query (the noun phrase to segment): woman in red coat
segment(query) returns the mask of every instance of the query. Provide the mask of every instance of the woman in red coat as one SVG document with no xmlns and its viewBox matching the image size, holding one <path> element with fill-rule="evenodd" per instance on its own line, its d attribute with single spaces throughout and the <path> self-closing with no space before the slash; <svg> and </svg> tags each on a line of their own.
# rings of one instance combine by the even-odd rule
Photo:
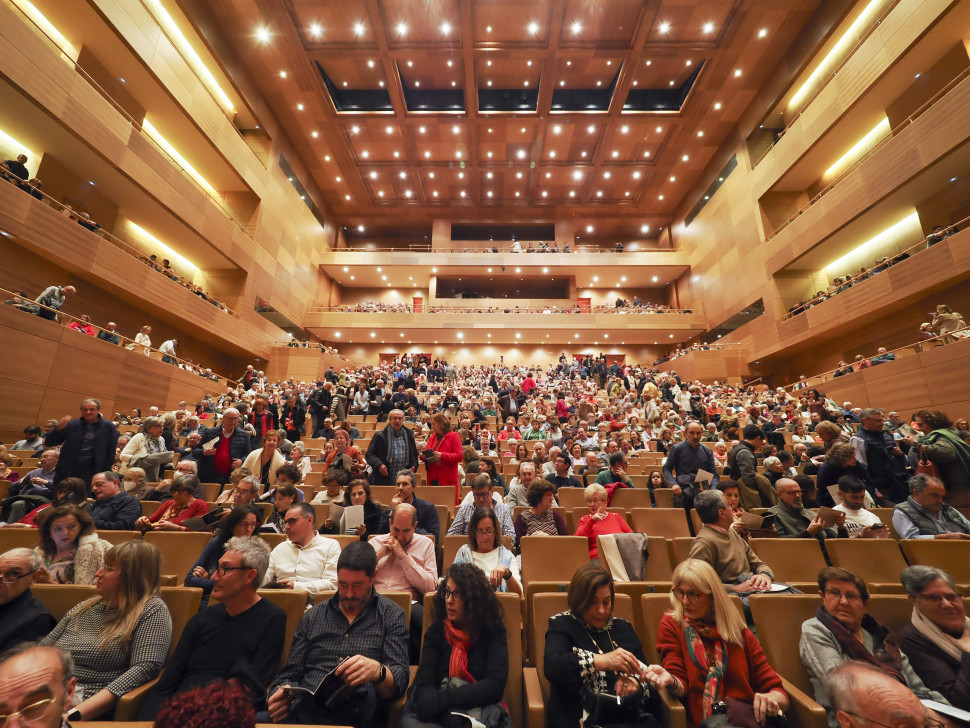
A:
<svg viewBox="0 0 970 728">
<path fill-rule="evenodd" d="M 456 506 L 460 500 L 460 483 L 458 473 L 458 465 L 463 457 L 461 440 L 457 432 L 452 431 L 450 422 L 444 413 L 438 412 L 431 416 L 431 423 L 433 431 L 426 444 L 425 449 L 419 456 L 419 460 L 425 463 L 429 485 L 452 486 L 456 489 Z"/>
<path fill-rule="evenodd" d="M 728 712 L 739 708 L 763 726 L 767 718 L 788 711 L 789 701 L 780 677 L 768 663 L 757 639 L 747 627 L 741 610 L 731 603 L 716 573 L 708 563 L 697 559 L 688 559 L 677 566 L 672 575 L 673 588 L 670 597 L 674 608 L 661 619 L 657 644 L 663 666 L 648 666 L 646 677 L 654 687 L 667 689 L 670 694 L 682 699 L 686 707 L 688 727 L 695 727 L 712 714 L 717 703 L 737 701 L 746 705 L 729 705 Z"/>
</svg>

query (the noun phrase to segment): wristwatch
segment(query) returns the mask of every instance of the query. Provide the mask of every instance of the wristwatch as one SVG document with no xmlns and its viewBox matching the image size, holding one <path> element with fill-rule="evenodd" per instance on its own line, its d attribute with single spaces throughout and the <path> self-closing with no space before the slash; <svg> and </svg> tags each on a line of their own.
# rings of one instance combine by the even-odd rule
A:
<svg viewBox="0 0 970 728">
<path fill-rule="evenodd" d="M 66 717 L 68 721 L 80 721 L 84 719 L 81 712 L 77 707 L 67 713 Z"/>
<path fill-rule="evenodd" d="M 386 678 L 387 672 L 387 667 L 382 664 L 379 676 L 377 683 L 380 684 L 384 682 Z"/>
<path fill-rule="evenodd" d="M 503 579 L 508 580 L 512 577 L 512 572 L 507 566 L 504 574 Z"/>
</svg>

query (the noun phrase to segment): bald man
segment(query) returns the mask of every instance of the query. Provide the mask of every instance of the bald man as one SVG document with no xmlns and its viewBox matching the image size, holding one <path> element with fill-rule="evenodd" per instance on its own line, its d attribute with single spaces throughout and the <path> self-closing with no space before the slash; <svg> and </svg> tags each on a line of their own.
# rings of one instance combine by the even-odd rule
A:
<svg viewBox="0 0 970 728">
<path fill-rule="evenodd" d="M 57 648 L 26 644 L 0 655 L 0 714 L 6 718 L 8 726 L 14 713 L 18 719 L 14 725 L 36 728 L 58 728 L 69 723 L 62 720 L 72 701 L 76 684 L 71 656 Z"/>
<path fill-rule="evenodd" d="M 941 718 L 935 712 L 924 707 L 919 698 L 904 684 L 894 679 L 885 672 L 869 664 L 858 661 L 847 661 L 831 672 L 826 679 L 827 691 L 831 698 L 830 718 L 829 723 L 845 728 L 869 728 L 873 726 L 930 726 Z"/>
</svg>

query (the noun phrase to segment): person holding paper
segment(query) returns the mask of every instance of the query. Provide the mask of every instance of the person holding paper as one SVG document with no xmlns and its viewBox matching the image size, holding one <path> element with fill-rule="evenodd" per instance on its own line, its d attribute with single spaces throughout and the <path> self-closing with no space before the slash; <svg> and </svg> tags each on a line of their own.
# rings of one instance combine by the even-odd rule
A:
<svg viewBox="0 0 970 728">
<path fill-rule="evenodd" d="M 850 538 L 890 538 L 890 531 L 875 514 L 865 508 L 865 499 L 868 494 L 864 483 L 857 477 L 850 475 L 844 475 L 838 480 L 837 491 L 841 503 L 832 510 L 845 512 L 845 519 L 844 526 Z"/>
<path fill-rule="evenodd" d="M 702 490 L 716 488 L 718 484 L 717 466 L 712 450 L 700 442 L 705 430 L 699 422 L 692 421 L 686 425 L 684 441 L 676 444 L 670 449 L 663 467 L 664 481 L 674 490 L 674 505 L 689 510 L 693 508 L 695 495 Z M 697 477 L 702 471 L 704 476 Z"/>
<path fill-rule="evenodd" d="M 801 486 L 791 478 L 780 478 L 775 485 L 779 503 L 768 510 L 767 514 L 775 514 L 774 524 L 779 538 L 815 538 L 821 541 L 827 538 L 835 538 L 841 535 L 848 536 L 842 523 L 845 518 L 844 512 L 832 516 L 831 525 L 826 527 L 826 520 L 819 514 L 803 507 Z M 833 527 L 836 522 L 839 527 Z M 833 509 L 827 509 L 830 513 Z"/>
<path fill-rule="evenodd" d="M 341 550 L 338 541 L 319 535 L 315 529 L 315 511 L 311 505 L 303 503 L 293 506 L 287 511 L 284 526 L 288 540 L 281 543 L 273 549 L 263 585 L 286 589 L 293 589 L 307 592 L 308 605 L 312 603 L 312 598 L 320 592 L 334 590 L 337 586 L 337 563 Z"/>
</svg>

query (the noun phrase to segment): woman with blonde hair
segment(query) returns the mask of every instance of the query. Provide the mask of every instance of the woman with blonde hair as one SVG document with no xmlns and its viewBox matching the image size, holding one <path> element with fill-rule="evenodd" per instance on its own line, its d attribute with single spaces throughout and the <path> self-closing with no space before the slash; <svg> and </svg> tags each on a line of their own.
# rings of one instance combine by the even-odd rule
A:
<svg viewBox="0 0 970 728">
<path fill-rule="evenodd" d="M 649 666 L 645 672 L 649 683 L 658 688 L 666 688 L 671 695 L 682 699 L 686 706 L 688 727 L 693 728 L 721 709 L 720 703 L 726 703 L 729 714 L 740 713 L 747 722 L 734 722 L 738 725 L 750 725 L 752 720 L 765 726 L 769 718 L 783 714 L 788 709 L 789 701 L 780 677 L 768 663 L 757 639 L 747 627 L 740 606 L 731 603 L 725 588 L 714 570 L 706 561 L 687 559 L 678 565 L 672 574 L 671 609 L 660 621 L 657 645 L 663 666 Z"/>
<path fill-rule="evenodd" d="M 103 567 L 95 575 L 97 596 L 81 603 L 69 611 L 41 644 L 68 651 L 74 661 L 76 678 L 75 707 L 66 714 L 70 721 L 90 720 L 111 714 L 119 697 L 148 682 L 159 674 L 167 655 L 172 635 L 172 622 L 166 603 L 158 596 L 162 555 L 154 544 L 141 540 L 131 540 L 113 547 L 105 554 Z"/>
<path fill-rule="evenodd" d="M 262 447 L 251 451 L 242 464 L 242 467 L 247 468 L 258 478 L 267 491 L 277 483 L 277 470 L 286 462 L 284 456 L 279 450 L 280 436 L 277 430 L 269 430 L 262 436 Z"/>
</svg>

